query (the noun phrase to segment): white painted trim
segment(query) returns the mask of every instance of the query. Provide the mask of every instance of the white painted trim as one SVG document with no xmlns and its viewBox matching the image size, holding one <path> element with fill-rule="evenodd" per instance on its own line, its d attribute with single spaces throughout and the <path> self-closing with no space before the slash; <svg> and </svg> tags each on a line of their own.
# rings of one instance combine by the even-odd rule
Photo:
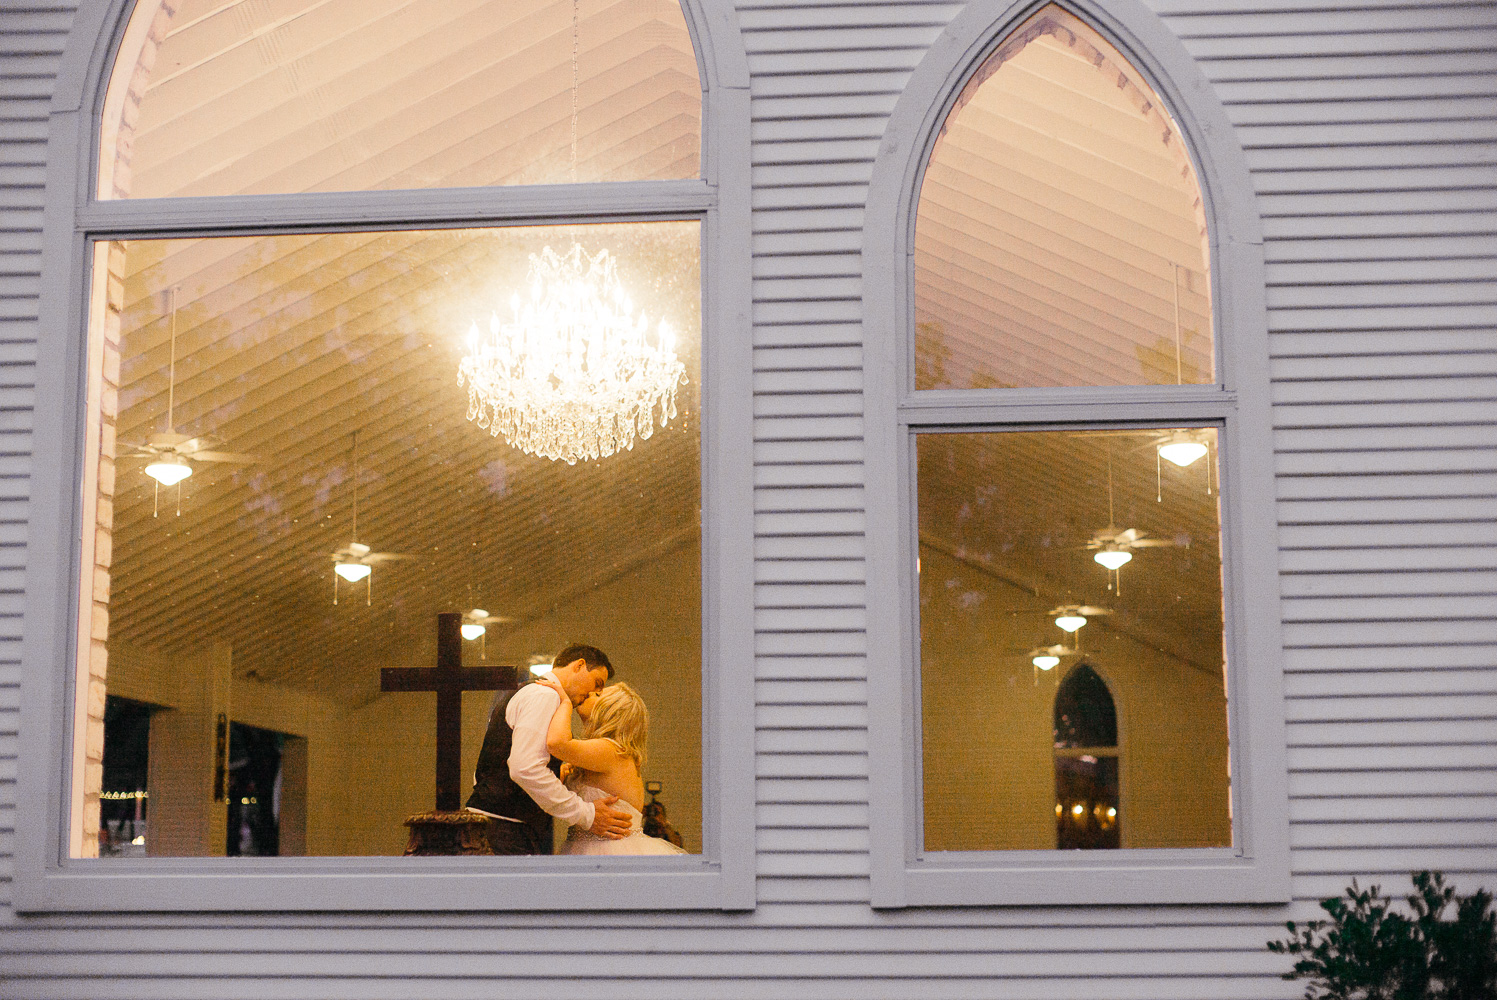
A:
<svg viewBox="0 0 1497 1000">
<path fill-rule="evenodd" d="M 96 236 L 120 237 L 236 233 L 267 229 L 278 231 L 326 231 L 329 227 L 390 229 L 450 225 L 556 225 L 581 217 L 600 222 L 699 217 L 716 203 L 717 191 L 706 180 L 687 180 L 325 193 L 95 201 L 79 207 L 78 226 Z"/>
<path fill-rule="evenodd" d="M 32 503 L 22 663 L 19 788 L 13 901 L 17 911 L 604 910 L 752 909 L 755 905 L 753 717 L 741 709 L 753 700 L 752 421 L 749 102 L 747 64 L 734 12 L 714 0 L 682 0 L 703 75 L 704 180 L 662 182 L 100 202 L 92 198 L 99 111 L 131 0 L 82 6 L 63 55 L 51 113 L 45 202 L 34 446 L 38 455 L 81 456 L 89 244 L 94 238 L 501 224 L 694 218 L 703 221 L 703 375 L 711 402 L 703 417 L 704 854 L 664 859 L 285 858 L 258 865 L 214 859 L 73 860 L 67 847 L 71 722 L 80 529 L 80 461 L 38 461 L 31 475 Z"/>
<path fill-rule="evenodd" d="M 913 250 L 916 201 L 933 137 L 969 74 L 1012 30 L 1046 4 L 1035 0 L 972 0 L 930 47 L 890 117 L 872 173 L 863 242 L 868 640 L 872 905 L 876 906 L 1286 902 L 1289 897 L 1288 802 L 1268 370 L 1266 304 L 1259 217 L 1244 154 L 1213 90 L 1180 42 L 1140 0 L 1062 0 L 1059 4 L 1106 35 L 1164 98 L 1194 155 L 1211 235 L 1213 300 L 1220 386 L 913 392 L 911 383 Z M 1131 423 L 1144 426 L 1183 422 L 1219 424 L 1228 656 L 1232 659 L 1229 730 L 1232 742 L 1235 847 L 1229 850 L 1077 852 L 959 852 L 921 855 L 917 654 L 911 440 L 915 431 Z"/>
</svg>

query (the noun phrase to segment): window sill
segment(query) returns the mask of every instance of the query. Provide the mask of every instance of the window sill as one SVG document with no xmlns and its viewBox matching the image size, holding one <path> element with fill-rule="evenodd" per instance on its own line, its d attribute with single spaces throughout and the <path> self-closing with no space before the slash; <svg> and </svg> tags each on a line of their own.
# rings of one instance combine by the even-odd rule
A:
<svg viewBox="0 0 1497 1000">
<path fill-rule="evenodd" d="M 317 858 L 258 861 L 236 859 L 74 860 L 57 870 L 17 880 L 14 905 L 19 912 L 377 911 L 740 910 L 717 864 L 700 858 L 578 858 Z"/>
<path fill-rule="evenodd" d="M 1125 849 L 1114 851 L 1064 851 L 942 852 L 920 857 L 899 870 L 874 877 L 873 905 L 878 908 L 933 906 L 1008 905 L 1224 904 L 1279 903 L 1289 900 L 1288 871 L 1227 849 Z"/>
</svg>

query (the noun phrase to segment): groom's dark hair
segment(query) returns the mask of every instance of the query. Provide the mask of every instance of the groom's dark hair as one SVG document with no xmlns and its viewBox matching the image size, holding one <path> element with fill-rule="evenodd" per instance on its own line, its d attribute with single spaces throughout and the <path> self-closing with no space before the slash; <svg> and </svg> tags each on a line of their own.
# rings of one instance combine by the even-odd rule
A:
<svg viewBox="0 0 1497 1000">
<path fill-rule="evenodd" d="M 605 668 L 609 679 L 614 677 L 614 669 L 606 654 L 596 647 L 584 644 L 573 644 L 564 648 L 553 660 L 553 669 L 562 667 L 578 659 L 582 659 L 587 665 L 589 671 L 600 668 Z"/>
</svg>

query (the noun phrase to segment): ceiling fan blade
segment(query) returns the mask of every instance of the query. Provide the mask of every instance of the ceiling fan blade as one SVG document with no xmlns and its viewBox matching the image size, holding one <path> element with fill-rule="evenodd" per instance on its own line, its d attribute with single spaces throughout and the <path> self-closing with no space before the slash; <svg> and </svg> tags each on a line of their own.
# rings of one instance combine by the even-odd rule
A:
<svg viewBox="0 0 1497 1000">
<path fill-rule="evenodd" d="M 1179 543 L 1172 539 L 1152 538 L 1140 538 L 1131 542 L 1131 546 L 1136 548 L 1141 547 L 1170 547 L 1175 546 Z"/>
<path fill-rule="evenodd" d="M 386 561 L 415 559 L 417 557 L 413 555 L 400 553 L 378 552 L 370 552 L 363 557 L 363 561 L 367 563 L 380 562 Z"/>
<path fill-rule="evenodd" d="M 195 461 L 201 461 L 246 464 L 252 464 L 260 461 L 259 457 L 247 454 L 216 451 L 199 451 L 188 453 L 190 458 Z"/>
</svg>

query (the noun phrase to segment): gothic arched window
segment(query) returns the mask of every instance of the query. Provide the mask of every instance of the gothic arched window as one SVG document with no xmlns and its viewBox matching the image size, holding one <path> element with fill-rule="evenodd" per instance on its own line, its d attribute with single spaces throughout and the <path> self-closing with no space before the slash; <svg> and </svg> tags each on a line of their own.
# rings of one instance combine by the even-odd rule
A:
<svg viewBox="0 0 1497 1000">
<path fill-rule="evenodd" d="M 1281 759 L 1236 760 L 1240 716 L 1229 714 L 1228 688 L 1271 687 L 1274 649 L 1240 627 L 1250 608 L 1271 616 L 1275 569 L 1259 536 L 1272 538 L 1271 502 L 1261 264 L 1254 264 L 1252 190 L 1223 114 L 1179 81 L 1198 71 L 1174 38 L 1142 4 L 1065 0 L 1038 6 L 967 6 L 915 73 L 887 127 L 870 189 L 864 256 L 870 699 L 878 724 L 914 734 L 914 741 L 874 739 L 875 811 L 901 809 L 912 819 L 874 840 L 875 899 L 895 902 L 1094 901 L 1094 884 L 1074 855 L 1041 856 L 1057 847 L 1114 847 L 1108 866 L 1156 865 L 1138 849 L 1191 850 L 1179 880 L 1155 883 L 1215 892 L 1185 872 L 1195 863 L 1238 865 L 1237 889 L 1253 893 L 1260 849 L 1243 840 L 1231 806 L 1240 771 L 1278 788 Z M 1129 692 L 1125 759 L 1103 675 Z M 1265 817 L 1254 837 L 1278 849 L 1282 818 Z M 1119 789 L 1127 788 L 1127 837 L 1121 837 Z"/>
</svg>

